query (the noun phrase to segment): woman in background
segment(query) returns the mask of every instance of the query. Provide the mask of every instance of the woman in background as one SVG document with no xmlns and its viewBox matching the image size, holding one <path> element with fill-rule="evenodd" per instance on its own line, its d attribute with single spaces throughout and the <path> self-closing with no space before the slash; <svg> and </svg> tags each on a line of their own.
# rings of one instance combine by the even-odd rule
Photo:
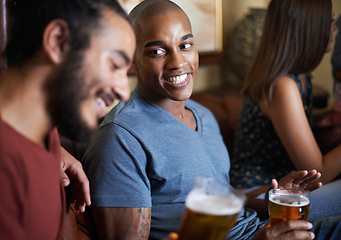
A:
<svg viewBox="0 0 341 240">
<path fill-rule="evenodd" d="M 334 15 L 331 0 L 285 0 L 272 0 L 269 6 L 265 20 L 263 32 L 258 51 L 249 72 L 246 77 L 242 91 L 245 97 L 235 137 L 234 148 L 231 165 L 231 184 L 238 188 L 249 188 L 267 184 L 274 178 L 280 178 L 293 170 L 316 169 L 322 173 L 322 182 L 327 183 L 334 180 L 341 172 L 341 145 L 323 157 L 311 129 L 312 109 L 312 94 L 311 73 L 320 63 L 325 53 L 330 51 L 333 35 L 336 29 L 333 19 Z M 324 186 L 321 190 L 334 192 L 333 189 L 341 186 L 341 180 L 328 187 Z"/>
</svg>

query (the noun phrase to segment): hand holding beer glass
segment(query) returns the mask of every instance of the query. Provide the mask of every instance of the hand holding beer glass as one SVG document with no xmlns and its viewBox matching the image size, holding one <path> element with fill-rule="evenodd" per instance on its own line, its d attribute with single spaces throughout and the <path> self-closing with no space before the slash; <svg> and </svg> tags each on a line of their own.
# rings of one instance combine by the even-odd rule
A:
<svg viewBox="0 0 341 240">
<path fill-rule="evenodd" d="M 304 190 L 296 189 L 271 189 L 269 192 L 269 207 L 268 207 L 270 218 L 270 222 L 271 226 L 288 220 L 303 220 L 307 221 L 309 215 L 310 207 L 310 192 Z"/>
<path fill-rule="evenodd" d="M 245 195 L 239 194 L 236 193 L 231 186 L 223 184 L 211 178 L 198 177 L 192 190 L 188 195 L 186 199 L 186 211 L 183 217 L 179 233 L 179 240 L 225 240 L 229 230 L 233 227 L 238 216 L 243 207 L 246 198 Z"/>
</svg>

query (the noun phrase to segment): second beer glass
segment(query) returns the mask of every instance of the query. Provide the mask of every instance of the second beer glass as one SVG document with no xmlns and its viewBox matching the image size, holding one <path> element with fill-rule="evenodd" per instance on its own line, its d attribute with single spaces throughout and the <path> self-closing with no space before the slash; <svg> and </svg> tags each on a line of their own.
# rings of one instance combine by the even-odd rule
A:
<svg viewBox="0 0 341 240">
<path fill-rule="evenodd" d="M 284 221 L 291 220 L 307 220 L 309 215 L 310 207 L 310 202 L 309 197 L 310 193 L 307 191 L 295 189 L 271 189 L 269 192 L 269 206 L 270 224 L 273 225 Z"/>
<path fill-rule="evenodd" d="M 191 192 L 188 195 L 186 199 L 186 211 L 183 217 L 179 233 L 179 240 L 225 240 L 229 230 L 232 228 L 240 212 L 244 205 L 245 197 L 244 195 L 235 193 L 233 189 L 228 185 L 223 184 L 211 178 L 204 178 L 200 177 L 196 179 L 195 185 Z"/>
</svg>

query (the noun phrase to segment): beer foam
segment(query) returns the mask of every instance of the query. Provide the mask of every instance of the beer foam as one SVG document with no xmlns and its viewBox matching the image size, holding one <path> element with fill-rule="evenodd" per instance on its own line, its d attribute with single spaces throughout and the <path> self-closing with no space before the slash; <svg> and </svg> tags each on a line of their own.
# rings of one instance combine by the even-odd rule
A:
<svg viewBox="0 0 341 240">
<path fill-rule="evenodd" d="M 305 197 L 307 196 L 300 195 L 293 193 L 284 193 L 286 194 L 275 195 L 271 195 L 269 199 L 272 202 L 281 205 L 287 206 L 300 207 L 308 205 L 310 202 L 309 198 Z"/>
<path fill-rule="evenodd" d="M 216 196 L 212 195 L 206 195 L 205 193 L 192 191 L 189 194 L 186 199 L 186 207 L 189 209 L 197 212 L 219 216 L 224 215 L 231 215 L 240 212 L 243 207 L 244 201 L 236 196 L 228 196 L 220 195 Z"/>
</svg>

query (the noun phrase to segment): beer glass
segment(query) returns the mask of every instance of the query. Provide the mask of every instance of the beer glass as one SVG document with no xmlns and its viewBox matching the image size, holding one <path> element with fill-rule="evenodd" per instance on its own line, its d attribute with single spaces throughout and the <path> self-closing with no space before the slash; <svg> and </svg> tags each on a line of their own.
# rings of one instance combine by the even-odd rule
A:
<svg viewBox="0 0 341 240">
<path fill-rule="evenodd" d="M 269 192 L 269 204 L 268 208 L 270 217 L 270 224 L 272 225 L 280 223 L 289 220 L 307 220 L 309 215 L 310 207 L 310 192 L 302 190 L 296 189 L 271 189 Z"/>
<path fill-rule="evenodd" d="M 245 195 L 236 193 L 232 187 L 227 184 L 223 184 L 211 178 L 198 177 L 196 179 L 194 187 L 188 195 L 185 202 L 186 210 L 183 217 L 179 232 L 179 240 L 225 240 L 229 230 L 233 227 L 238 216 L 244 204 L 246 198 Z"/>
</svg>

